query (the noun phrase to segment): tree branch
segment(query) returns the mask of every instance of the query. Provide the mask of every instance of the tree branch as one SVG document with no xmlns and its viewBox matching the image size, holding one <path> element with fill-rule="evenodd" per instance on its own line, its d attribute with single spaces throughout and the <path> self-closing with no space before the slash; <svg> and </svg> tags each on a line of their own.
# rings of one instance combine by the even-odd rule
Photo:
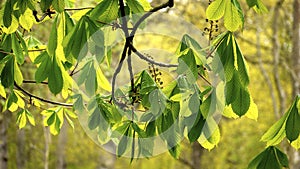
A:
<svg viewBox="0 0 300 169">
<path fill-rule="evenodd" d="M 66 8 L 63 10 L 68 11 L 72 11 L 83 10 L 90 9 L 94 9 L 94 7 L 83 7 L 81 8 Z"/>
<path fill-rule="evenodd" d="M 178 67 L 178 65 L 176 64 L 170 64 L 157 62 L 145 56 L 141 53 L 131 44 L 130 43 L 130 47 L 134 53 L 138 56 L 139 56 L 139 58 L 148 62 L 154 65 L 156 65 L 162 67 Z"/>
<path fill-rule="evenodd" d="M 170 7 L 170 8 L 174 6 L 174 0 L 169 0 L 169 1 L 156 7 L 155 7 L 141 17 L 136 23 L 133 28 L 132 32 L 130 33 L 130 37 L 133 37 L 135 34 L 138 28 L 142 22 L 152 14 L 155 12 L 156 12 L 164 8 Z"/>
<path fill-rule="evenodd" d="M 31 98 L 34 98 L 43 102 L 55 105 L 63 106 L 68 107 L 73 107 L 73 104 L 69 104 L 65 103 L 57 102 L 45 99 L 32 94 L 21 87 L 15 83 L 14 84 L 14 85 L 17 89 L 21 91 Z"/>
</svg>

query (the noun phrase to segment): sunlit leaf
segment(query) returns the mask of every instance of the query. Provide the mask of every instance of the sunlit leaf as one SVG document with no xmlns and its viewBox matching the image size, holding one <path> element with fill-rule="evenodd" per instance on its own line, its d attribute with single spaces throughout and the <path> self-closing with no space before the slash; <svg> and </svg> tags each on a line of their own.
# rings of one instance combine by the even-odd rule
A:
<svg viewBox="0 0 300 169">
<path fill-rule="evenodd" d="M 30 31 L 30 30 L 32 27 L 35 19 L 34 18 L 32 12 L 33 11 L 27 8 L 25 12 L 19 17 L 19 22 L 22 27 L 28 31 Z"/>
<path fill-rule="evenodd" d="M 208 7 L 206 11 L 206 15 L 209 20 L 217 20 L 221 18 L 224 14 L 225 12 L 225 8 L 228 0 L 215 0 L 217 1 L 213 1 Z"/>
</svg>

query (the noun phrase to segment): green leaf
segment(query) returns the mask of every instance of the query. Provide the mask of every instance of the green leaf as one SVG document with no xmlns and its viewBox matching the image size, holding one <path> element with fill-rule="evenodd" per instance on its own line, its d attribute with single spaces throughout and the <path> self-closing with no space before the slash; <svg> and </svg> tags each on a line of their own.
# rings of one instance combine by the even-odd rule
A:
<svg viewBox="0 0 300 169">
<path fill-rule="evenodd" d="M 233 103 L 232 101 L 232 109 L 234 112 L 236 114 L 241 117 L 243 115 L 247 112 L 250 106 L 250 95 L 248 91 L 248 90 L 241 88 L 237 91 L 237 97 Z"/>
<path fill-rule="evenodd" d="M 10 55 L 9 55 L 8 59 L 1 73 L 1 84 L 6 88 L 10 88 L 8 87 L 13 86 L 14 82 L 14 57 Z"/>
<path fill-rule="evenodd" d="M 225 77 L 226 82 L 230 81 L 233 76 L 235 68 L 234 63 L 234 51 L 232 37 L 231 33 L 227 33 L 224 37 L 221 43 L 217 49 L 217 51 L 224 69 Z"/>
<path fill-rule="evenodd" d="M 228 105 L 232 103 L 237 99 L 237 96 L 238 92 L 236 91 L 239 91 L 241 87 L 240 85 L 239 76 L 237 73 L 237 71 L 234 71 L 234 74 L 232 78 L 229 82 L 226 82 L 225 89 L 226 105 Z"/>
<path fill-rule="evenodd" d="M 56 114 L 57 113 L 53 112 L 52 113 L 47 120 L 47 125 L 49 126 L 53 124 L 55 122 Z"/>
<path fill-rule="evenodd" d="M 157 88 L 157 86 L 155 82 L 152 78 L 148 73 L 148 72 L 144 70 L 141 74 L 140 76 L 141 78 L 141 87 L 140 92 L 141 94 L 145 94 L 152 91 Z"/>
<path fill-rule="evenodd" d="M 57 25 L 56 27 L 57 23 L 57 17 L 56 17 L 52 25 L 52 28 L 50 33 L 50 37 L 48 41 L 47 50 L 47 52 L 50 54 L 48 55 L 52 57 L 56 54 L 55 53 L 57 46 Z"/>
<path fill-rule="evenodd" d="M 29 122 L 30 122 L 31 125 L 35 126 L 35 120 L 32 114 L 26 109 L 25 108 L 26 117 L 27 117 Z"/>
<path fill-rule="evenodd" d="M 187 50 L 189 51 L 185 54 L 184 54 L 178 58 L 178 62 L 179 64 L 177 69 L 177 73 L 179 74 L 183 74 L 187 76 L 187 79 L 190 84 L 192 84 L 197 81 L 198 75 L 198 71 L 196 62 L 194 54 L 195 53 L 191 50 Z"/>
<path fill-rule="evenodd" d="M 232 2 L 231 4 L 231 0 L 227 0 L 225 13 L 224 16 L 224 24 L 227 29 L 232 32 L 236 31 L 238 29 L 243 25 L 243 21 L 242 17 L 239 12 L 239 10 Z"/>
<path fill-rule="evenodd" d="M 129 142 L 129 138 L 128 136 L 130 135 L 130 131 L 131 125 L 129 125 L 126 130 L 123 136 L 122 136 L 117 148 L 117 156 L 120 157 L 123 155 L 128 148 L 129 143 L 127 142 Z"/>
<path fill-rule="evenodd" d="M 144 12 L 144 8 L 143 7 L 138 0 L 128 0 L 126 1 L 131 11 L 135 14 Z"/>
<path fill-rule="evenodd" d="M 237 62 L 239 77 L 241 83 L 243 87 L 247 87 L 249 83 L 249 77 L 247 68 L 245 60 L 243 55 L 242 54 L 240 49 L 236 41 L 235 40 L 236 48 Z"/>
<path fill-rule="evenodd" d="M 12 48 L 13 52 L 16 57 L 16 59 L 18 63 L 19 64 L 23 64 L 24 62 L 24 58 L 23 51 L 20 45 L 18 38 L 17 37 L 15 32 L 11 37 L 12 37 Z"/>
<path fill-rule="evenodd" d="M 202 132 L 203 127 L 205 123 L 205 120 L 201 113 L 198 113 L 197 118 L 197 119 L 194 124 L 192 128 L 189 130 L 188 134 L 188 138 L 190 142 L 194 142 L 197 141 L 197 140 L 200 136 Z"/>
<path fill-rule="evenodd" d="M 189 101 L 188 106 L 192 113 L 194 114 L 198 114 L 200 110 L 200 99 L 197 93 L 196 92 L 190 97 Z"/>
<path fill-rule="evenodd" d="M 63 87 L 63 81 L 62 72 L 59 66 L 58 65 L 56 58 L 56 56 L 54 56 L 53 59 L 52 64 L 50 68 L 50 72 L 48 76 L 48 85 L 51 92 L 56 95 L 56 94 L 60 93 Z"/>
<path fill-rule="evenodd" d="M 40 6 L 43 12 L 44 12 L 48 9 L 49 9 L 53 1 L 54 0 L 41 0 L 40 2 Z"/>
<path fill-rule="evenodd" d="M 13 7 L 12 0 L 8 0 L 8 2 L 7 0 L 5 4 L 4 11 L 3 20 L 4 26 L 8 28 L 12 23 L 12 17 Z"/>
<path fill-rule="evenodd" d="M 157 89 L 153 91 L 149 94 L 149 95 L 150 109 L 151 113 L 155 116 L 159 115 L 165 110 L 166 106 L 166 102 L 167 98 L 165 96 L 161 91 L 162 90 Z"/>
<path fill-rule="evenodd" d="M 289 141 L 291 142 L 297 139 L 299 135 L 300 131 L 300 115 L 297 108 L 297 103 L 298 99 L 296 99 L 291 107 L 289 111 L 290 112 L 286 122 L 285 131 L 286 129 L 286 135 Z"/>
<path fill-rule="evenodd" d="M 231 1 L 229 0 L 215 0 L 217 1 L 213 1 L 208 7 L 206 11 L 206 15 L 209 20 L 217 20 L 221 18 L 224 14 L 225 13 L 225 9 L 227 1 Z"/>
<path fill-rule="evenodd" d="M 103 0 L 91 11 L 90 16 L 92 19 L 101 21 L 107 23 L 109 23 L 114 20 L 118 18 L 118 10 L 119 12 L 118 0 Z"/>
<path fill-rule="evenodd" d="M 264 4 L 263 4 L 261 0 L 257 0 L 257 3 L 255 7 L 254 5 L 254 9 L 257 13 L 261 14 L 268 13 L 268 10 Z"/>
<path fill-rule="evenodd" d="M 31 10 L 27 8 L 25 8 L 26 10 L 19 18 L 19 22 L 22 27 L 28 31 L 30 31 L 30 30 L 32 27 L 34 23 L 34 17 L 32 13 L 33 13 L 32 10 Z M 23 0 L 22 2 L 24 2 Z"/>
<path fill-rule="evenodd" d="M 14 63 L 14 81 L 19 85 L 21 85 L 23 82 L 23 76 L 21 71 L 16 61 Z"/>
<path fill-rule="evenodd" d="M 246 0 L 248 6 L 251 8 L 257 4 L 257 0 Z"/>
<path fill-rule="evenodd" d="M 52 3 L 53 8 L 58 12 L 60 13 L 64 11 L 65 4 L 65 0 L 53 0 Z"/>
<path fill-rule="evenodd" d="M 182 52 L 189 48 L 192 49 L 193 52 L 197 54 L 197 57 L 199 57 L 201 63 L 197 63 L 197 64 L 201 64 L 202 65 L 206 64 L 206 60 L 205 55 L 202 50 L 202 48 L 196 40 L 189 36 L 190 35 L 185 34 L 182 38 L 179 46 L 179 51 Z"/>
<path fill-rule="evenodd" d="M 248 167 L 248 169 L 282 169 L 282 167 L 289 168 L 287 155 L 281 151 L 277 148 L 272 146 L 267 148 L 253 159 L 249 164 Z"/>
<path fill-rule="evenodd" d="M 101 113 L 98 108 L 96 108 L 93 113 L 89 116 L 88 125 L 88 126 L 90 130 L 94 130 L 95 129 L 99 126 L 101 117 Z"/>
<path fill-rule="evenodd" d="M 35 78 L 37 82 L 37 83 L 41 83 L 43 81 L 48 77 L 50 73 L 52 68 L 51 69 L 52 65 L 52 62 L 50 57 L 46 51 L 45 51 L 39 55 L 35 60 L 34 62 L 35 64 L 37 63 L 41 63 L 37 69 L 35 73 Z"/>
<path fill-rule="evenodd" d="M 267 146 L 270 146 L 279 144 L 283 139 L 286 135 L 285 134 L 285 125 L 288 115 L 288 113 L 284 113 L 286 114 L 280 118 L 277 122 L 270 127 L 266 133 L 262 136 L 261 141 L 267 142 Z"/>
<path fill-rule="evenodd" d="M 169 149 L 169 153 L 171 154 L 173 158 L 178 159 L 179 159 L 180 153 L 180 145 L 178 144 L 173 147 Z"/>
<path fill-rule="evenodd" d="M 23 109 L 19 111 L 17 115 L 17 123 L 19 127 L 19 129 L 21 129 L 25 127 L 27 122 L 25 110 Z"/>
</svg>

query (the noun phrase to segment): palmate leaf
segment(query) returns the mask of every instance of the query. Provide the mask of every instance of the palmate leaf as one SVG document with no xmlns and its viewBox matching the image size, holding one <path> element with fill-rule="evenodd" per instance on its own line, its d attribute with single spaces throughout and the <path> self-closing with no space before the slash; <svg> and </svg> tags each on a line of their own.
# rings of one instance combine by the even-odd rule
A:
<svg viewBox="0 0 300 169">
<path fill-rule="evenodd" d="M 286 155 L 281 151 L 277 148 L 272 146 L 266 149 L 252 160 L 248 166 L 248 169 L 282 169 L 283 167 L 287 168 L 289 167 L 288 163 L 288 159 Z"/>
<path fill-rule="evenodd" d="M 224 16 L 224 24 L 227 29 L 232 32 L 237 30 L 243 25 L 244 19 L 240 6 L 238 3 L 238 1 L 226 0 L 216 0 L 210 4 L 206 11 L 206 15 L 209 20 L 217 20 Z"/>
</svg>

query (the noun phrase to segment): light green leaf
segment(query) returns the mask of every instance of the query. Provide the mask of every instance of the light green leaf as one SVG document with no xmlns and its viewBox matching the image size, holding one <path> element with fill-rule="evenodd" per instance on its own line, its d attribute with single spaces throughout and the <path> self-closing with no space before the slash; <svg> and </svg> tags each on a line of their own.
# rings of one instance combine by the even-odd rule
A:
<svg viewBox="0 0 300 169">
<path fill-rule="evenodd" d="M 28 7 L 25 12 L 19 17 L 19 22 L 22 27 L 28 31 L 30 31 L 31 27 L 32 28 L 34 21 L 35 20 L 31 10 Z"/>
<path fill-rule="evenodd" d="M 262 136 L 261 141 L 268 142 L 268 141 L 272 142 L 276 142 L 278 144 L 276 140 L 278 140 L 273 138 L 280 138 L 277 136 L 282 135 L 282 131 L 283 133 L 285 128 L 285 123 L 287 119 L 288 115 L 288 113 L 285 113 L 284 116 L 283 116 L 274 124 L 270 127 L 266 133 Z M 277 145 L 275 144 L 269 144 L 272 145 Z"/>
<path fill-rule="evenodd" d="M 206 11 L 206 15 L 209 20 L 217 20 L 219 19 L 224 15 L 225 11 L 226 3 L 230 2 L 230 0 L 215 0 L 217 1 L 213 1 L 208 7 Z"/>
<path fill-rule="evenodd" d="M 291 141 L 291 146 L 295 148 L 297 151 L 300 147 L 300 135 L 297 139 L 292 142 Z"/>
<path fill-rule="evenodd" d="M 19 24 L 17 19 L 13 14 L 12 17 L 12 21 L 9 27 L 4 27 L 0 28 L 2 29 L 4 33 L 8 34 L 12 34 L 12 33 L 16 32 L 19 26 Z M 1 19 L 0 22 L 1 24 Z"/>
<path fill-rule="evenodd" d="M 127 3 L 132 12 L 135 14 L 144 12 L 144 8 L 143 7 L 138 0 L 127 0 Z"/>
<path fill-rule="evenodd" d="M 119 12 L 118 0 L 103 0 L 91 11 L 90 16 L 92 19 L 101 21 L 107 23 L 109 23 L 114 20 L 118 18 L 118 10 Z"/>
<path fill-rule="evenodd" d="M 30 123 L 31 124 L 34 126 L 35 126 L 35 120 L 32 114 L 26 109 L 25 110 L 26 115 L 28 119 L 28 120 Z"/>
<path fill-rule="evenodd" d="M 14 63 L 14 79 L 17 84 L 20 85 L 23 83 L 23 76 L 21 71 L 16 61 Z"/>
<path fill-rule="evenodd" d="M 232 32 L 236 31 L 238 29 L 242 26 L 243 22 L 240 15 L 238 10 L 237 7 L 234 6 L 234 4 L 232 4 L 230 0 L 227 0 L 225 13 L 224 16 L 224 24 L 227 29 Z"/>
<path fill-rule="evenodd" d="M 25 127 L 27 122 L 25 110 L 23 109 L 18 113 L 17 118 L 17 123 L 19 127 L 19 129 L 21 129 Z"/>
</svg>

